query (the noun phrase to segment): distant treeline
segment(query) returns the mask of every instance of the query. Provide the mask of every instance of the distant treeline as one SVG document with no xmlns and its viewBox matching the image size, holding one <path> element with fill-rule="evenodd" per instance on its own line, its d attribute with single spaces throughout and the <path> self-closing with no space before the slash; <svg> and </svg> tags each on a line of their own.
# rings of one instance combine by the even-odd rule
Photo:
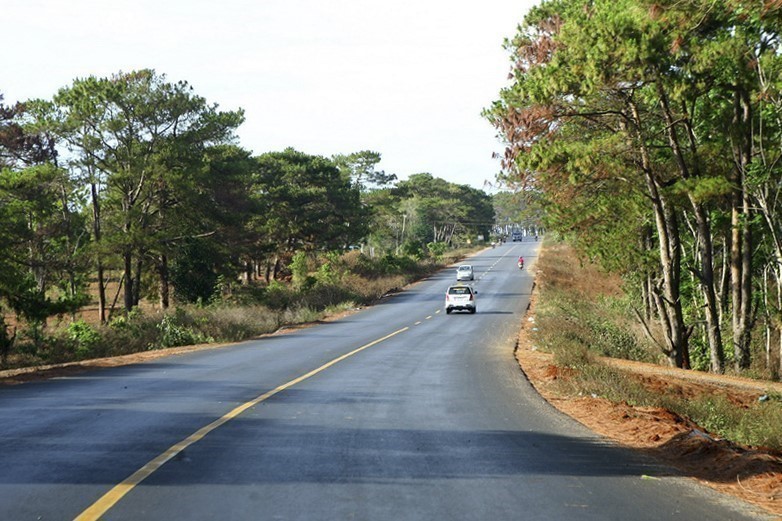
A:
<svg viewBox="0 0 782 521">
<path fill-rule="evenodd" d="M 149 69 L 99 78 L 78 79 L 47 100 L 38 99 L 0 108 L 0 317 L 10 313 L 27 323 L 41 323 L 51 316 L 71 312 L 96 297 L 100 322 L 107 321 L 107 311 L 117 299 L 119 308 L 129 312 L 143 299 L 157 300 L 164 309 L 173 301 L 194 302 L 220 298 L 220 289 L 233 284 L 261 284 L 290 275 L 290 263 L 296 253 L 362 250 L 368 255 L 425 255 L 488 236 L 494 221 L 493 199 L 481 190 L 444 181 L 422 172 L 404 181 L 376 169 L 381 155 L 370 150 L 325 158 L 290 149 L 256 155 L 236 145 L 235 132 L 245 119 L 242 111 L 223 111 L 196 94 L 186 82 L 173 82 Z M 121 289 L 114 295 L 106 294 L 109 281 Z"/>
</svg>

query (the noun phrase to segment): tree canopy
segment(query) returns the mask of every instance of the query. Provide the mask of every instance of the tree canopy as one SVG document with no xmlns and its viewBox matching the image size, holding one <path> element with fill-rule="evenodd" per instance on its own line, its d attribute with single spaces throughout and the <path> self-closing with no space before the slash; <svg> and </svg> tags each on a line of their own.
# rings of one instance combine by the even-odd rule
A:
<svg viewBox="0 0 782 521">
<path fill-rule="evenodd" d="M 768 71 L 779 69 L 780 6 L 730 1 L 677 2 L 556 0 L 544 2 L 530 11 L 516 36 L 506 44 L 513 61 L 513 83 L 485 113 L 505 139 L 504 175 L 513 182 L 536 187 L 543 196 L 548 226 L 566 233 L 588 253 L 638 284 L 643 323 L 656 316 L 659 344 L 677 366 L 690 367 L 692 355 L 715 371 L 723 371 L 726 354 L 722 332 L 728 329 L 733 340 L 727 353 L 739 367 L 748 367 L 754 298 L 765 243 L 755 217 L 752 188 L 748 183 L 754 172 L 763 171 L 767 179 L 778 178 L 775 158 L 779 153 L 779 125 L 774 103 L 779 85 L 768 81 Z"/>
<path fill-rule="evenodd" d="M 37 99 L 7 107 L 0 102 L 0 237 L 6 246 L 0 252 L 0 306 L 43 328 L 48 316 L 73 311 L 94 293 L 98 300 L 98 320 L 106 323 L 117 302 L 128 313 L 142 301 L 156 299 L 163 309 L 174 299 L 181 302 L 209 302 L 237 284 L 256 284 L 288 276 L 295 257 L 357 248 L 378 255 L 397 253 L 405 240 L 418 246 L 409 250 L 426 255 L 427 243 L 460 244 L 493 224 L 490 199 L 481 192 L 426 175 L 402 182 L 378 168 L 382 154 L 367 149 L 325 158 L 289 149 L 254 155 L 237 144 L 235 133 L 244 120 L 243 110 L 223 111 L 196 93 L 186 81 L 173 82 L 153 70 L 145 69 L 100 77 L 78 78 L 48 99 Z M 4 324 L 0 324 L 2 346 L 7 345 Z M 410 216 L 410 226 L 393 227 Z"/>
</svg>

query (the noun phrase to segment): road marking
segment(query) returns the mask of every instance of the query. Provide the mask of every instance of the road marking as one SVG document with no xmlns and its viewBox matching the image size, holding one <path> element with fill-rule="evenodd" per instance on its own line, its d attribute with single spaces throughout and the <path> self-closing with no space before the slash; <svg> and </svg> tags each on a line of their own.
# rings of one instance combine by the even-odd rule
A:
<svg viewBox="0 0 782 521">
<path fill-rule="evenodd" d="M 416 325 L 416 326 L 421 324 L 422 322 L 423 321 L 418 321 L 413 324 Z"/>
<path fill-rule="evenodd" d="M 429 320 L 433 317 L 431 315 L 426 317 L 425 316 L 425 320 Z"/>
<path fill-rule="evenodd" d="M 152 460 L 105 494 L 77 517 L 74 521 L 87 521 L 97 520 L 120 501 L 129 492 L 166 463 L 187 448 L 203 438 L 208 434 L 250 408 L 299 383 L 366 349 L 382 342 L 409 329 L 405 327 L 340 356 L 313 370 L 255 398 L 235 408 L 220 418 L 207 425 L 176 444 Z"/>
</svg>

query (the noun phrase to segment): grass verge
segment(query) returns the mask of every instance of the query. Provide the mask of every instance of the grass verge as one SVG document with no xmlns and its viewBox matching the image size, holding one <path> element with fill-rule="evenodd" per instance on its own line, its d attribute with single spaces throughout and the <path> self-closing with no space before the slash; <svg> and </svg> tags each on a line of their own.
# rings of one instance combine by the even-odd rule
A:
<svg viewBox="0 0 782 521">
<path fill-rule="evenodd" d="M 205 305 L 180 304 L 171 309 L 142 311 L 138 308 L 127 314 L 120 314 L 105 324 L 90 322 L 83 317 L 63 319 L 60 323 L 20 329 L 11 352 L 4 355 L 0 369 L 15 369 L 118 356 L 166 348 L 199 344 L 238 342 L 274 332 L 283 327 L 316 322 L 337 314 L 376 302 L 380 298 L 441 269 L 474 250 L 451 250 L 436 259 L 389 255 L 381 258 L 371 259 L 354 251 L 341 255 L 329 254 L 301 259 L 299 272 L 294 274 L 292 280 L 264 285 L 238 286 L 218 301 Z"/>
<path fill-rule="evenodd" d="M 618 281 L 600 272 L 592 266 L 582 266 L 570 249 L 563 244 L 547 245 L 538 262 L 538 290 L 535 320 L 532 339 L 536 347 L 554 355 L 554 362 L 558 369 L 557 390 L 567 396 L 589 395 L 635 406 L 663 408 L 690 420 L 712 434 L 739 444 L 782 451 L 782 396 L 768 395 L 764 401 L 740 401 L 728 394 L 704 386 L 701 392 L 690 392 L 683 396 L 675 386 L 660 389 L 625 371 L 600 362 L 602 356 L 663 364 L 664 360 L 645 339 L 635 324 Z"/>
</svg>

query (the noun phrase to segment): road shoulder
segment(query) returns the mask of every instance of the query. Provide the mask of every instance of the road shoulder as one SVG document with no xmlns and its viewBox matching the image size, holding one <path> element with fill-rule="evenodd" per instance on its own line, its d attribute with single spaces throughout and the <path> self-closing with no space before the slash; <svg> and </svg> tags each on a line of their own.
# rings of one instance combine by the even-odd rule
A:
<svg viewBox="0 0 782 521">
<path fill-rule="evenodd" d="M 762 448 L 742 447 L 713 436 L 688 420 L 663 409 L 631 406 L 626 403 L 617 404 L 601 398 L 589 396 L 567 397 L 557 391 L 557 380 L 567 377 L 567 373 L 554 364 L 553 355 L 539 351 L 532 343 L 529 336 L 529 317 L 534 316 L 535 295 L 519 334 L 516 355 L 520 367 L 533 386 L 550 404 L 598 434 L 623 445 L 640 451 L 678 469 L 682 473 L 724 494 L 735 497 L 762 508 L 782 519 L 782 455 Z M 687 371 L 685 376 L 658 366 L 612 360 L 609 362 L 636 377 L 643 378 L 645 385 L 677 388 L 677 392 L 690 393 L 728 393 L 737 400 L 756 400 L 769 385 L 740 379 Z"/>
</svg>

